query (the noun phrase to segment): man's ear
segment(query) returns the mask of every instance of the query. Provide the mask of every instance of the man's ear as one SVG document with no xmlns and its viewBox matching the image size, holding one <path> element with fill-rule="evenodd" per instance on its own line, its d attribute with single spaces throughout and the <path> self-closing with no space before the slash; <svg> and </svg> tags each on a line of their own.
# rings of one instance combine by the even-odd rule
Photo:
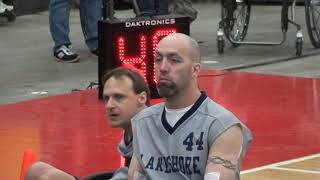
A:
<svg viewBox="0 0 320 180">
<path fill-rule="evenodd" d="M 138 100 L 139 104 L 144 105 L 146 104 L 147 100 L 147 93 L 144 91 L 140 93 L 139 96 Z"/>
<path fill-rule="evenodd" d="M 199 63 L 194 63 L 193 68 L 193 72 L 192 73 L 197 77 L 200 72 L 201 68 L 201 64 Z"/>
</svg>

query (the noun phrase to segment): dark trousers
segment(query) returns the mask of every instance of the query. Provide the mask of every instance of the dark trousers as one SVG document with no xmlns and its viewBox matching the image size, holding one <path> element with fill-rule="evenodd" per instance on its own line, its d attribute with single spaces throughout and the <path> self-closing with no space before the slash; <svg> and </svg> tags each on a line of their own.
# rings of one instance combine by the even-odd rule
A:
<svg viewBox="0 0 320 180">
<path fill-rule="evenodd" d="M 168 0 L 136 0 L 140 10 L 141 16 L 159 15 L 164 15 L 168 14 Z M 155 9 L 156 1 L 158 1 L 158 12 L 157 14 L 157 9 Z"/>
</svg>

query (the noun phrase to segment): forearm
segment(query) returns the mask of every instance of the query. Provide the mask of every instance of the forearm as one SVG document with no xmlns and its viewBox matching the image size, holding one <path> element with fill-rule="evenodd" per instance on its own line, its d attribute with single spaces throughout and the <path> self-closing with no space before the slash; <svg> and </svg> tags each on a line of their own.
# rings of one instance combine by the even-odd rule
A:
<svg viewBox="0 0 320 180">
<path fill-rule="evenodd" d="M 144 179 L 144 175 L 145 175 L 144 171 L 139 162 L 136 156 L 134 155 L 133 154 L 131 161 L 128 172 L 128 180 L 142 180 Z"/>
</svg>

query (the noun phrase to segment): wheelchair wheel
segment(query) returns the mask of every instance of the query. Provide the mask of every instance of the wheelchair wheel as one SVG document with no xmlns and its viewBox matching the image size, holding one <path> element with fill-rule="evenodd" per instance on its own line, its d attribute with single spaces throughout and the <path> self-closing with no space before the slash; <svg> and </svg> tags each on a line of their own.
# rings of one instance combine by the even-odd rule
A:
<svg viewBox="0 0 320 180">
<path fill-rule="evenodd" d="M 306 21 L 309 37 L 312 44 L 315 48 L 320 48 L 320 0 L 305 0 L 305 9 Z"/>
<path fill-rule="evenodd" d="M 80 180 L 107 180 L 112 178 L 113 177 L 113 173 L 111 172 L 98 172 L 93 174 L 80 178 Z"/>
<path fill-rule="evenodd" d="M 302 54 L 303 42 L 302 38 L 298 38 L 297 37 L 295 46 L 296 48 L 296 54 L 297 56 L 301 56 Z"/>
<path fill-rule="evenodd" d="M 80 22 L 84 38 L 85 39 L 87 39 L 88 33 L 87 24 L 86 26 L 85 14 L 84 16 L 85 12 L 81 11 L 79 11 L 80 15 Z"/>
<path fill-rule="evenodd" d="M 224 52 L 224 48 L 225 44 L 224 41 L 223 36 L 219 36 L 217 39 L 218 50 L 218 54 L 223 54 Z"/>
<path fill-rule="evenodd" d="M 239 44 L 232 43 L 231 40 L 238 42 L 244 40 L 247 33 L 248 28 L 249 24 L 251 8 L 250 4 L 246 4 L 244 1 L 234 0 L 222 0 L 222 3 L 221 16 L 224 23 L 223 26 L 224 32 L 227 38 L 231 43 L 233 46 L 237 46 Z"/>
</svg>

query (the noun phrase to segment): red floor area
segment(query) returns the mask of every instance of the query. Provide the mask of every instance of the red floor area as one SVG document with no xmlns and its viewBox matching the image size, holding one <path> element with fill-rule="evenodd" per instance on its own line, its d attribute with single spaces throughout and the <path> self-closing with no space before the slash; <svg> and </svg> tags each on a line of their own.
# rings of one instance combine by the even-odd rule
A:
<svg viewBox="0 0 320 180">
<path fill-rule="evenodd" d="M 116 146 L 121 137 L 121 131 L 108 128 L 103 104 L 97 98 L 97 90 L 90 90 L 14 104 L 0 106 L 0 179 L 14 180 L 19 178 L 22 157 L 24 148 L 33 148 L 37 153 L 39 159 L 76 175 L 85 175 L 91 172 L 116 169 L 120 164 L 120 159 L 117 153 Z M 235 113 L 254 132 L 254 140 L 242 166 L 246 169 L 280 161 L 320 152 L 320 105 L 320 79 L 299 78 L 279 76 L 263 75 L 248 73 L 227 73 L 216 71 L 204 71 L 201 75 L 199 82 L 201 89 L 206 91 L 209 96 Z"/>
</svg>

